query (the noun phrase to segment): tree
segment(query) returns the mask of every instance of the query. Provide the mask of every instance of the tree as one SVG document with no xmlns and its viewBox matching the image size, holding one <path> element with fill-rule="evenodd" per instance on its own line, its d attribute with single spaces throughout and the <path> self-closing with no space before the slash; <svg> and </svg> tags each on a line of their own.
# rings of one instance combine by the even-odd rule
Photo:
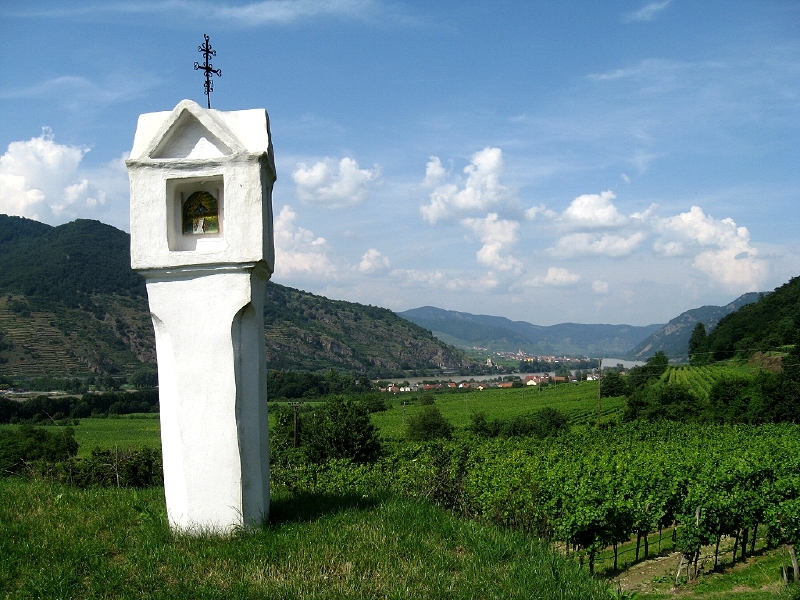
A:
<svg viewBox="0 0 800 600">
<path fill-rule="evenodd" d="M 141 367 L 132 374 L 131 383 L 137 388 L 152 388 L 158 386 L 158 375 L 156 369 L 149 367 Z"/>
<path fill-rule="evenodd" d="M 121 385 L 120 381 L 116 379 L 110 375 L 105 375 L 102 380 L 102 385 L 105 390 L 110 391 L 115 391 L 120 389 Z"/>
<path fill-rule="evenodd" d="M 569 419 L 562 413 L 556 409 L 551 407 L 545 407 L 531 414 L 535 425 L 534 430 L 534 434 L 541 439 L 556 435 L 569 429 Z"/>
<path fill-rule="evenodd" d="M 708 363 L 707 346 L 707 337 L 705 325 L 699 321 L 694 328 L 688 344 L 688 353 L 691 365 L 701 365 Z"/>
<path fill-rule="evenodd" d="M 301 444 L 309 460 L 318 463 L 330 459 L 349 459 L 357 463 L 366 463 L 375 462 L 380 455 L 381 447 L 377 430 L 370 420 L 369 411 L 363 403 L 339 396 L 334 396 L 326 402 L 323 409 L 302 415 L 302 433 Z"/>
<path fill-rule="evenodd" d="M 561 364 L 555 372 L 556 376 L 569 378 L 571 376 L 571 372 L 570 368 L 568 364 Z"/>
<path fill-rule="evenodd" d="M 784 377 L 788 380 L 800 383 L 800 333 L 798 333 L 794 345 L 789 354 L 783 357 L 782 362 L 782 369 Z"/>
<path fill-rule="evenodd" d="M 626 379 L 626 386 L 629 394 L 633 394 L 634 391 L 645 386 L 654 380 L 659 378 L 666 370 L 669 364 L 668 358 L 663 351 L 659 351 L 648 359 L 645 365 L 636 367 L 630 371 Z"/>
<path fill-rule="evenodd" d="M 428 441 L 438 439 L 450 439 L 452 436 L 453 427 L 442 415 L 439 409 L 435 406 L 430 405 L 424 407 L 421 411 L 409 418 L 407 428 L 407 437 L 413 441 Z"/>
<path fill-rule="evenodd" d="M 717 422 L 739 423 L 745 421 L 748 410 L 749 398 L 747 393 L 753 382 L 751 378 L 741 374 L 731 375 L 729 374 L 714 382 L 709 393 L 709 403 L 710 417 Z"/>
<path fill-rule="evenodd" d="M 600 383 L 600 387 L 601 397 L 615 397 L 625 395 L 626 389 L 625 382 L 619 372 L 615 371 L 607 371 Z"/>
<path fill-rule="evenodd" d="M 646 361 L 646 365 L 650 371 L 653 377 L 660 377 L 669 366 L 669 359 L 663 351 L 658 351 Z"/>
<path fill-rule="evenodd" d="M 646 417 L 651 420 L 663 419 L 677 421 L 688 421 L 700 414 L 702 407 L 698 398 L 687 385 L 680 383 L 669 383 L 654 389 L 654 393 L 651 397 L 651 403 L 646 412 Z"/>
</svg>

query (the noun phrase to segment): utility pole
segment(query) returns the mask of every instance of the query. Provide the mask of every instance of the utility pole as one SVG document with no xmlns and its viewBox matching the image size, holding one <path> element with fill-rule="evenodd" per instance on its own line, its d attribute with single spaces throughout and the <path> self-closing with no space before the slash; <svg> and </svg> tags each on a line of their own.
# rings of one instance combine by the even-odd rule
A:
<svg viewBox="0 0 800 600">
<path fill-rule="evenodd" d="M 599 428 L 601 417 L 601 390 L 602 368 L 602 358 L 599 359 L 598 376 L 598 401 L 597 424 Z"/>
</svg>

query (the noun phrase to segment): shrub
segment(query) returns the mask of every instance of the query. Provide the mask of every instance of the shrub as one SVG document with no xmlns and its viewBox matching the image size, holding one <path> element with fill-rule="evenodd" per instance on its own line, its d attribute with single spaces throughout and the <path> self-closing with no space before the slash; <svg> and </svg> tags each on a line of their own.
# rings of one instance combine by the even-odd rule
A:
<svg viewBox="0 0 800 600">
<path fill-rule="evenodd" d="M 473 434 L 483 437 L 529 437 L 534 436 L 541 439 L 558 434 L 569 429 L 569 421 L 565 415 L 554 408 L 548 407 L 525 415 L 520 415 L 508 420 L 495 419 L 489 422 L 484 413 L 476 413 L 471 416 L 471 424 L 467 427 Z"/>
<path fill-rule="evenodd" d="M 477 412 L 470 415 L 471 422 L 467 429 L 474 434 L 481 437 L 496 437 L 499 435 L 502 428 L 502 422 L 497 419 L 490 421 L 487 418 L 485 412 Z"/>
<path fill-rule="evenodd" d="M 368 463 L 376 461 L 380 454 L 381 448 L 377 430 L 371 422 L 367 407 L 362 403 L 336 396 L 326 402 L 324 408 L 302 415 L 302 432 L 301 445 L 310 461 L 318 463 L 331 459 L 349 459 L 356 463 Z"/>
<path fill-rule="evenodd" d="M 569 429 L 569 420 L 563 413 L 551 407 L 546 407 L 533 413 L 533 417 L 536 424 L 534 431 L 535 435 L 541 439 L 551 436 L 561 434 Z"/>
<path fill-rule="evenodd" d="M 147 448 L 137 449 L 106 449 L 94 448 L 90 457 L 82 459 L 71 459 L 60 465 L 61 472 L 57 476 L 69 484 L 84 488 L 92 486 L 107 487 L 154 487 L 163 485 L 163 463 L 160 449 Z"/>
<path fill-rule="evenodd" d="M 28 463 L 36 461 L 44 461 L 53 462 L 66 460 L 77 453 L 78 448 L 73 429 L 69 427 L 59 428 L 55 431 L 30 425 L 22 425 L 16 430 L 8 430 L 0 431 L 0 473 L 7 475 L 18 473 L 27 468 Z"/>
<path fill-rule="evenodd" d="M 439 439 L 449 439 L 452 437 L 453 427 L 442 415 L 439 409 L 435 406 L 425 406 L 421 411 L 409 418 L 407 428 L 407 436 L 410 440 L 417 441 L 427 441 Z"/>
<path fill-rule="evenodd" d="M 383 412 L 387 410 L 388 408 L 383 398 L 376 394 L 369 394 L 364 397 L 362 401 L 366 407 L 369 413 Z"/>
</svg>

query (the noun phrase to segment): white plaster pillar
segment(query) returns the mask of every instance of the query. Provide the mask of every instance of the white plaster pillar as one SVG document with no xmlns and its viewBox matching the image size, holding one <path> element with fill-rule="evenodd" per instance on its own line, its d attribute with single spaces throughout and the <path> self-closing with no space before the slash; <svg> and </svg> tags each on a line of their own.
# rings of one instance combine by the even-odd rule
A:
<svg viewBox="0 0 800 600">
<path fill-rule="evenodd" d="M 193 102 L 183 101 L 171 112 L 142 114 L 128 165 L 131 181 L 131 263 L 145 278 L 156 338 L 162 444 L 167 511 L 171 527 L 182 531 L 227 533 L 238 527 L 259 525 L 269 513 L 269 468 L 266 369 L 263 317 L 265 287 L 273 267 L 271 192 L 275 176 L 268 121 L 265 110 L 225 112 L 203 109 Z"/>
</svg>

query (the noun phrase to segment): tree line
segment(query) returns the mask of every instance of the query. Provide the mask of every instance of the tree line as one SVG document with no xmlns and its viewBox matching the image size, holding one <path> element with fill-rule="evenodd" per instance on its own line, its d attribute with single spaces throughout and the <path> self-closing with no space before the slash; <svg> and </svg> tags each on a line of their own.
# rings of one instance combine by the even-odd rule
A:
<svg viewBox="0 0 800 600">
<path fill-rule="evenodd" d="M 81 396 L 48 396 L 42 395 L 19 402 L 0 396 L 0 423 L 25 424 L 52 424 L 68 419 L 76 419 L 88 417 L 105 417 L 111 415 L 158 412 L 159 407 L 157 390 L 142 390 L 133 392 L 86 393 Z"/>
</svg>

